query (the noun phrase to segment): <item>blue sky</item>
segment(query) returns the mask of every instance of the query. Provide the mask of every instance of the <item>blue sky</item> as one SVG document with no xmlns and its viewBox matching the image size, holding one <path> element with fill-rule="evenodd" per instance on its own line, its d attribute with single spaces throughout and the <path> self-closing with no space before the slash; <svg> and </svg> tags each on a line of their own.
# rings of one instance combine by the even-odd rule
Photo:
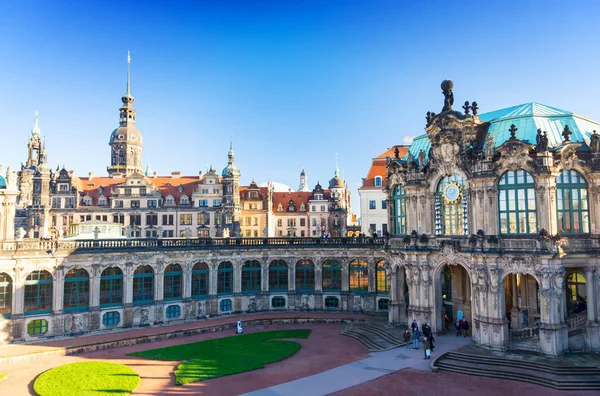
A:
<svg viewBox="0 0 600 396">
<path fill-rule="evenodd" d="M 454 80 L 455 107 L 466 100 L 477 100 L 481 113 L 534 100 L 600 121 L 600 4 L 596 1 L 563 2 L 559 1 L 444 2 L 300 0 L 260 1 L 31 1 L 0 2 L 0 165 L 16 167 L 26 159 L 26 146 L 35 111 L 39 110 L 41 131 L 46 137 L 50 165 L 65 165 L 80 175 L 105 175 L 110 156 L 108 141 L 111 131 L 118 126 L 118 109 L 126 85 L 126 51 L 132 50 L 132 92 L 138 114 L 137 125 L 144 138 L 143 162 L 162 175 L 177 170 L 193 175 L 211 165 L 220 170 L 225 166 L 231 134 L 243 184 L 273 180 L 297 187 L 300 170 L 305 166 L 311 187 L 318 181 L 325 185 L 335 171 L 335 152 L 339 154 L 339 168 L 352 190 L 353 210 L 358 211 L 357 186 L 366 175 L 372 158 L 408 136 L 423 134 L 426 111 L 440 112 L 443 102 L 439 83 L 446 78 Z"/>
</svg>

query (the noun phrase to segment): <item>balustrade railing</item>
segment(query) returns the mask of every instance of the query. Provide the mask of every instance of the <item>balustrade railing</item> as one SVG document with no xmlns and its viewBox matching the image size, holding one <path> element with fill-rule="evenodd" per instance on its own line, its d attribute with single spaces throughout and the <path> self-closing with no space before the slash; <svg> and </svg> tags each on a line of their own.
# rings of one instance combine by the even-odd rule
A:
<svg viewBox="0 0 600 396">
<path fill-rule="evenodd" d="M 584 327 L 587 323 L 587 310 L 579 313 L 573 316 L 571 316 L 566 319 L 566 323 L 569 328 L 570 329 L 574 329 Z"/>
<path fill-rule="evenodd" d="M 52 240 L 30 239 L 15 241 L 8 241 L 0 242 L 0 252 L 36 251 L 55 252 L 61 250 L 117 250 L 122 249 L 126 250 L 147 249 L 200 249 L 223 248 L 256 248 L 268 246 L 273 247 L 312 247 L 317 246 L 325 248 L 344 247 L 384 247 L 387 239 L 382 237 L 374 238 L 352 238 L 342 237 L 320 238 L 310 238 L 276 237 L 274 238 L 142 238 L 112 239 L 72 240 Z"/>
<path fill-rule="evenodd" d="M 529 327 L 520 329 L 516 329 L 510 330 L 510 337 L 513 341 L 518 340 L 526 339 L 535 337 L 539 337 L 539 326 L 534 326 L 536 327 Z"/>
</svg>

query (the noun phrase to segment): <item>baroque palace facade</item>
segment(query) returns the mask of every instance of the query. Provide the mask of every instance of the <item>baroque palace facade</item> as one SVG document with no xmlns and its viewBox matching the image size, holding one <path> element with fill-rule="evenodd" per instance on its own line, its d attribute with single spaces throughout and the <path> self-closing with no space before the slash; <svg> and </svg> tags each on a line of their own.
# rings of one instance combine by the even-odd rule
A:
<svg viewBox="0 0 600 396">
<path fill-rule="evenodd" d="M 104 178 L 76 178 L 65 170 L 51 177 L 42 140 L 31 146 L 39 162 L 33 161 L 30 180 L 20 171 L 20 191 L 15 172 L 9 172 L 3 187 L 0 179 L 0 199 L 9 204 L 3 206 L 4 241 L 0 242 L 0 338 L 2 341 L 23 341 L 197 319 L 220 314 L 278 310 L 334 310 L 387 314 L 392 324 L 429 323 L 436 333 L 447 331 L 458 317 L 471 323 L 473 341 L 490 349 L 533 349 L 554 356 L 570 350 L 600 351 L 599 290 L 600 137 L 593 131 L 599 124 L 568 112 L 534 103 L 478 115 L 478 105 L 465 103 L 462 113 L 453 109 L 452 82 L 444 81 L 445 106 L 440 114 L 427 113 L 426 133 L 414 140 L 406 156 L 397 149 L 386 160 L 385 182 L 390 237 L 344 238 L 344 210 L 349 199 L 341 187 L 346 183 L 336 175 L 326 191 L 318 185 L 310 192 L 302 182 L 299 191 L 276 192 L 253 183 L 243 188 L 230 150 L 228 165 L 220 176 L 211 170 L 199 180 L 177 183 L 177 174 L 156 183 L 141 168 L 141 135 L 134 133 L 135 112 L 130 105 L 134 102 L 125 95 L 120 126 L 111 137 L 111 183 L 101 182 Z M 208 234 L 173 231 L 173 237 L 146 234 L 146 228 L 164 226 L 159 220 L 169 213 L 169 195 L 180 205 L 184 195 L 195 206 L 199 199 L 222 199 L 218 213 L 221 230 L 214 228 L 212 212 Z M 87 240 L 62 238 L 59 217 L 67 215 L 67 226 L 81 226 L 90 221 L 94 226 L 121 223 L 130 232 L 129 238 L 101 238 L 96 228 L 95 237 Z M 31 204 L 27 205 L 28 239 L 18 231 L 15 239 L 10 224 L 14 217 L 18 193 L 22 201 L 28 198 L 23 186 L 31 185 Z M 146 206 L 145 217 L 161 210 L 158 224 L 139 225 L 109 218 L 122 211 L 125 219 Z M 264 222 L 255 224 L 245 213 L 262 213 L 259 201 L 268 203 Z M 57 214 L 70 209 L 73 216 L 89 211 L 91 218 L 69 220 L 69 214 Z M 295 213 L 317 213 L 300 222 Z M 77 182 L 61 188 L 60 183 L 68 177 Z M 52 199 L 61 196 L 60 208 L 52 208 Z M 78 208 L 64 208 L 66 197 Z M 274 233 L 260 234 L 264 223 Z M 312 238 L 326 231 L 332 238 Z M 192 218 L 207 208 L 195 207 Z M 36 181 L 50 180 L 47 188 Z M 89 199 L 93 205 L 79 205 Z"/>
<path fill-rule="evenodd" d="M 387 159 L 387 190 L 389 218 L 394 233 L 389 241 L 387 258 L 391 266 L 391 299 L 390 320 L 395 323 L 404 323 L 413 319 L 431 324 L 435 331 L 445 331 L 445 314 L 451 318 L 450 327 L 461 316 L 471 324 L 473 339 L 480 345 L 501 349 L 508 347 L 535 350 L 551 355 L 579 349 L 600 352 L 599 302 L 600 272 L 600 137 L 596 131 L 597 123 L 569 112 L 535 103 L 526 104 L 479 115 L 477 102 L 465 102 L 462 112 L 453 110 L 453 83 L 447 79 L 442 84 L 445 101 L 441 114 L 427 113 L 426 134 L 416 138 L 406 156 Z"/>
</svg>

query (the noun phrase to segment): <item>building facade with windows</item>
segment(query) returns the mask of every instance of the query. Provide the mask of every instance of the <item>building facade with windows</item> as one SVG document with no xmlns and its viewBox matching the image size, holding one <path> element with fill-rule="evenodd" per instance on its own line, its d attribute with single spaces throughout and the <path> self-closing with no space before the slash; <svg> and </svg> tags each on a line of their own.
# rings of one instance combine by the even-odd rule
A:
<svg viewBox="0 0 600 396">
<path fill-rule="evenodd" d="M 383 153 L 372 159 L 372 163 L 366 178 L 363 178 L 362 186 L 358 189 L 360 204 L 361 233 L 365 235 L 372 235 L 376 234 L 380 236 L 389 235 L 388 215 L 387 206 L 387 195 L 384 190 L 387 184 L 387 169 L 386 171 L 387 158 L 394 158 L 396 155 L 402 159 L 408 151 L 408 146 L 404 145 L 397 145 L 388 149 Z"/>
<path fill-rule="evenodd" d="M 387 259 L 391 265 L 392 298 L 389 321 L 404 324 L 412 320 L 430 323 L 434 331 L 444 331 L 445 315 L 449 315 L 452 324 L 458 318 L 467 319 L 471 324 L 474 339 L 478 344 L 497 349 L 528 349 L 551 355 L 559 355 L 570 349 L 584 349 L 600 352 L 600 269 L 596 258 L 600 248 L 600 140 L 598 123 L 567 111 L 536 103 L 530 103 L 481 114 L 476 103 L 465 102 L 463 113 L 453 110 L 452 81 L 442 83 L 445 99 L 444 108 L 440 114 L 428 112 L 425 134 L 416 138 L 404 158 L 390 158 L 387 162 L 387 194 L 389 222 L 392 226 Z"/>
</svg>

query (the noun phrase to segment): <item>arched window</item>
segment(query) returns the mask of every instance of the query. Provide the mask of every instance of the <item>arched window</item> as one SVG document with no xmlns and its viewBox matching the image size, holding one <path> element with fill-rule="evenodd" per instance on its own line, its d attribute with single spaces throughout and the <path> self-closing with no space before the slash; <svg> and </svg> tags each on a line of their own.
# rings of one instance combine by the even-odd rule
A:
<svg viewBox="0 0 600 396">
<path fill-rule="evenodd" d="M 191 297 L 195 299 L 206 298 L 209 294 L 209 266 L 205 263 L 198 263 L 193 266 L 192 271 L 192 293 Z"/>
<path fill-rule="evenodd" d="M 52 308 L 53 286 L 53 280 L 51 274 L 46 271 L 33 271 L 26 279 L 25 283 L 24 304 L 24 314 L 38 314 L 51 312 Z"/>
<path fill-rule="evenodd" d="M 219 265 L 218 269 L 217 290 L 217 294 L 222 295 L 229 294 L 233 294 L 233 265 L 229 262 L 223 262 Z"/>
<path fill-rule="evenodd" d="M 102 272 L 100 282 L 100 306 L 103 307 L 118 306 L 122 304 L 123 298 L 123 274 L 119 267 L 109 267 Z"/>
<path fill-rule="evenodd" d="M 364 293 L 368 292 L 368 267 L 367 263 L 363 260 L 359 259 L 355 259 L 350 263 L 349 268 L 349 273 L 350 291 L 357 293 Z"/>
<path fill-rule="evenodd" d="M 256 260 L 249 260 L 244 263 L 242 269 L 242 293 L 256 293 L 260 292 L 261 288 L 261 267 L 260 263 Z"/>
<path fill-rule="evenodd" d="M 394 212 L 393 214 L 394 218 L 394 231 L 395 235 L 407 235 L 406 212 L 406 196 L 405 191 L 402 185 L 399 185 L 394 188 L 393 193 L 392 200 L 393 198 Z"/>
<path fill-rule="evenodd" d="M 85 310 L 89 307 L 89 274 L 83 269 L 71 269 L 66 275 L 64 281 L 63 307 L 65 311 Z"/>
<path fill-rule="evenodd" d="M 0 316 L 5 316 L 3 317 L 9 318 L 11 314 L 12 302 L 12 279 L 8 274 L 4 273 L 0 273 Z"/>
<path fill-rule="evenodd" d="M 499 222 L 501 234 L 537 234 L 536 202 L 534 178 L 526 171 L 521 170 L 519 171 L 508 171 L 503 174 L 498 182 L 499 196 L 498 200 L 499 204 Z"/>
<path fill-rule="evenodd" d="M 310 293 L 314 292 L 315 284 L 315 271 L 314 264 L 309 260 L 301 260 L 296 263 L 295 275 L 296 287 L 296 291 Z"/>
<path fill-rule="evenodd" d="M 579 273 L 571 273 L 567 278 L 566 286 L 567 290 L 567 295 L 568 313 L 573 314 L 577 314 L 586 310 L 587 310 L 587 287 L 585 277 Z"/>
<path fill-rule="evenodd" d="M 288 291 L 288 268 L 287 263 L 283 260 L 275 260 L 270 263 L 269 269 L 269 291 Z"/>
<path fill-rule="evenodd" d="M 385 262 L 384 260 L 380 260 L 377 264 L 376 274 L 377 292 L 379 294 L 389 294 L 390 287 L 386 273 Z"/>
<path fill-rule="evenodd" d="M 445 266 L 442 271 L 441 276 L 442 300 L 445 302 L 452 302 L 452 273 L 451 269 L 447 266 Z"/>
<path fill-rule="evenodd" d="M 561 174 L 557 177 L 556 183 L 558 228 L 560 233 L 589 233 L 589 212 L 587 190 L 588 184 L 582 175 L 575 171 L 571 171 L 563 170 Z"/>
<path fill-rule="evenodd" d="M 435 198 L 435 217 L 436 235 L 468 235 L 468 214 L 467 197 L 464 193 L 464 183 L 461 176 L 456 175 L 445 177 L 439 182 Z"/>
<path fill-rule="evenodd" d="M 154 274 L 153 269 L 149 266 L 138 266 L 134 272 L 133 283 L 133 304 L 151 304 L 154 300 Z"/>
<path fill-rule="evenodd" d="M 170 300 L 181 299 L 182 293 L 182 267 L 178 264 L 170 264 L 165 268 L 164 279 L 164 294 L 163 296 L 164 300 Z"/>
<path fill-rule="evenodd" d="M 340 263 L 334 260 L 327 260 L 323 263 L 322 270 L 322 288 L 324 292 L 337 292 L 341 291 L 341 267 Z"/>
<path fill-rule="evenodd" d="M 381 187 L 382 185 L 382 178 L 381 176 L 377 176 L 374 178 L 375 186 L 377 187 Z"/>
</svg>

